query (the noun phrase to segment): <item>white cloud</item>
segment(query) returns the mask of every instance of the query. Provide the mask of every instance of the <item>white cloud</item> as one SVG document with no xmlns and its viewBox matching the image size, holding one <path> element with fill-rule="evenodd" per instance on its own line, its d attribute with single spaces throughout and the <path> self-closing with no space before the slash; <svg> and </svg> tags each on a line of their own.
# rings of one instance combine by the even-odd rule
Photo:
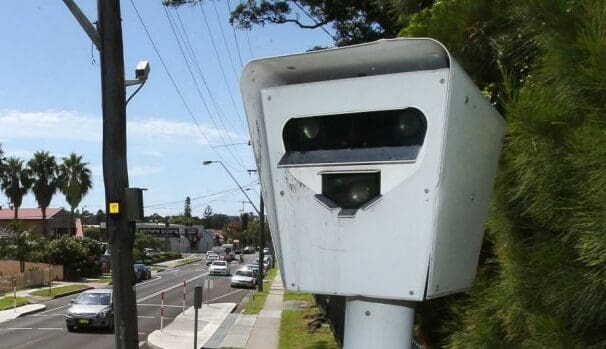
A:
<svg viewBox="0 0 606 349">
<path fill-rule="evenodd" d="M 13 139 L 23 139 L 68 140 L 100 143 L 102 135 L 102 125 L 101 118 L 82 114 L 72 111 L 58 111 L 26 112 L 11 110 L 0 110 L 0 139 L 7 141 Z M 232 137 L 232 139 L 242 139 L 230 131 L 217 129 L 203 124 L 199 126 L 207 137 L 203 137 L 194 123 L 177 121 L 159 118 L 142 118 L 128 121 L 127 128 L 129 137 L 154 141 L 176 142 L 191 141 L 199 144 L 220 143 L 224 137 Z"/>
</svg>

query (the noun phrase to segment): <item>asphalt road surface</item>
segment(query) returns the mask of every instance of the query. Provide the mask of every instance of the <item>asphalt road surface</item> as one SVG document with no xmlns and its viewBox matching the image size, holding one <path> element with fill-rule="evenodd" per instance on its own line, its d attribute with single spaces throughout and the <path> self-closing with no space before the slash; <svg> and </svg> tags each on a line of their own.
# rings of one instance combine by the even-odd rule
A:
<svg viewBox="0 0 606 349">
<path fill-rule="evenodd" d="M 170 323 L 175 316 L 182 312 L 183 296 L 183 283 L 185 280 L 186 292 L 186 308 L 193 305 L 193 288 L 197 285 L 202 285 L 204 279 L 213 279 L 214 288 L 204 295 L 204 302 L 216 303 L 231 302 L 239 304 L 245 296 L 252 291 L 245 289 L 235 289 L 230 287 L 230 278 L 226 276 L 208 276 L 208 269 L 204 262 L 182 266 L 159 273 L 153 279 L 137 284 L 136 293 L 138 308 L 138 326 L 140 346 L 144 348 L 149 333 L 160 328 L 160 313 L 161 295 L 164 291 L 164 302 L 165 306 L 164 315 L 164 326 Z M 91 349 L 115 347 L 115 335 L 104 330 L 81 330 L 73 332 L 68 332 L 65 325 L 64 315 L 69 305 L 69 301 L 78 295 L 74 295 L 44 302 L 48 308 L 41 312 L 5 322 L 0 323 L 0 349 L 11 349 L 42 348 L 55 349 L 84 348 Z M 245 255 L 246 262 L 251 262 L 256 255 Z M 231 266 L 232 270 L 239 268 L 238 262 L 232 262 Z"/>
</svg>

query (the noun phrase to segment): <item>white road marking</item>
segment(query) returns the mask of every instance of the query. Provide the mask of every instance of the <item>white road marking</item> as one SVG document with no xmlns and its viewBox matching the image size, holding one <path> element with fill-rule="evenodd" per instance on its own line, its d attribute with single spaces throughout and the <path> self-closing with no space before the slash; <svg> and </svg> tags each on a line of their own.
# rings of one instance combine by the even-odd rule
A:
<svg viewBox="0 0 606 349">
<path fill-rule="evenodd" d="M 239 289 L 235 291 L 233 291 L 231 292 L 220 296 L 209 300 L 207 300 L 207 302 L 211 302 L 228 296 L 242 291 L 245 291 L 245 289 Z"/>
<path fill-rule="evenodd" d="M 145 285 L 154 281 L 160 280 L 162 277 L 157 275 L 153 278 L 142 283 L 139 283 L 134 286 L 140 286 Z"/>
<path fill-rule="evenodd" d="M 147 306 L 160 307 L 163 305 L 159 304 L 145 304 L 139 303 L 138 306 Z M 164 307 L 169 308 L 182 308 L 182 305 L 166 305 L 165 303 Z"/>
<path fill-rule="evenodd" d="M 63 330 L 63 328 L 38 328 L 38 330 Z"/>
<path fill-rule="evenodd" d="M 30 328 L 14 327 L 10 328 L 5 328 L 8 330 L 31 330 L 34 329 L 30 327 Z"/>
<path fill-rule="evenodd" d="M 153 319 L 157 318 L 156 317 L 152 316 L 144 316 L 140 315 L 136 317 L 140 318 Z"/>
<path fill-rule="evenodd" d="M 168 288 L 167 288 L 154 293 L 145 297 L 138 299 L 137 298 L 137 303 L 142 302 L 157 296 L 161 294 L 162 292 L 166 292 L 182 286 L 183 284 L 184 283 L 180 282 Z M 188 280 L 186 280 L 186 283 L 190 283 L 190 282 L 198 279 L 208 275 L 208 273 L 205 273 L 198 276 L 192 278 Z"/>
</svg>

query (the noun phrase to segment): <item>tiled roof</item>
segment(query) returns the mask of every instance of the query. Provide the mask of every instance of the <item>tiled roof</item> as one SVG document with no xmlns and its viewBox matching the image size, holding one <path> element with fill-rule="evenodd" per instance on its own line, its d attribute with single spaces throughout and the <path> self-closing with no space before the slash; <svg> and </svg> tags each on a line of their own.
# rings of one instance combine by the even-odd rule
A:
<svg viewBox="0 0 606 349">
<path fill-rule="evenodd" d="M 18 219 L 25 220 L 38 220 L 42 219 L 42 213 L 40 208 L 19 208 L 18 213 Z M 0 220 L 12 220 L 14 217 L 14 210 L 5 208 L 1 208 L 0 211 Z M 65 210 L 62 208 L 46 208 L 46 215 L 47 219 L 48 219 L 61 212 Z"/>
</svg>

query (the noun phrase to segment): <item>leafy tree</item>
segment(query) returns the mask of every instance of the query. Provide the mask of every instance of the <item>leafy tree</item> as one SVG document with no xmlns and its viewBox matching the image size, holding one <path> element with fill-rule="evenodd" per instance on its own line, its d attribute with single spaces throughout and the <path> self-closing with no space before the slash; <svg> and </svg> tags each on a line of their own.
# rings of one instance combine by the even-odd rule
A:
<svg viewBox="0 0 606 349">
<path fill-rule="evenodd" d="M 5 164 L 6 160 L 4 152 L 2 145 L 2 143 L 0 143 L 0 181 L 4 176 L 4 172 Z"/>
<path fill-rule="evenodd" d="M 187 196 L 185 200 L 184 207 L 184 211 L 183 215 L 188 218 L 192 217 L 191 200 L 189 196 Z"/>
<path fill-rule="evenodd" d="M 101 222 L 105 222 L 106 218 L 105 212 L 101 209 L 99 209 L 96 214 L 96 220 L 97 224 L 100 224 Z"/>
<path fill-rule="evenodd" d="M 15 220 L 10 224 L 10 229 L 13 233 L 13 236 L 8 247 L 8 254 L 18 260 L 20 265 L 20 272 L 25 273 L 25 262 L 31 258 L 33 253 L 39 248 L 39 246 L 36 240 L 32 238 L 29 232 L 23 228 L 21 221 Z"/>
<path fill-rule="evenodd" d="M 80 203 L 82 199 L 92 187 L 91 172 L 86 162 L 82 162 L 82 157 L 73 153 L 68 157 L 63 158 L 63 162 L 59 167 L 60 190 L 65 196 L 67 201 L 70 206 L 70 235 L 72 233 L 74 214 L 74 210 Z"/>
<path fill-rule="evenodd" d="M 403 15 L 416 12 L 430 5 L 434 0 L 405 1 L 385 0 L 266 0 L 249 0 L 238 5 L 231 14 L 230 22 L 241 28 L 250 29 L 255 25 L 264 26 L 268 24 L 294 24 L 304 29 L 316 29 L 321 28 L 334 39 L 337 46 L 342 46 L 377 40 L 383 38 L 395 37 L 401 28 L 398 19 Z M 332 26 L 334 34 L 324 29 L 328 25 Z"/>
<path fill-rule="evenodd" d="M 52 240 L 47 244 L 47 252 L 53 263 L 64 265 L 64 271 L 66 279 L 76 279 L 82 276 L 94 276 L 99 274 L 101 270 L 99 260 L 102 253 L 102 248 L 98 241 L 86 237 L 80 238 L 65 235 L 60 238 Z"/>
<path fill-rule="evenodd" d="M 58 167 L 54 156 L 51 156 L 47 151 L 38 151 L 34 153 L 34 157 L 28 162 L 29 169 L 33 183 L 32 190 L 42 212 L 42 231 L 44 237 L 48 237 L 48 232 L 46 216 L 46 210 L 50 203 L 59 186 L 58 171 Z"/>
<path fill-rule="evenodd" d="M 136 262 L 136 260 L 143 260 L 145 256 L 144 252 L 146 248 L 156 249 L 156 250 L 161 248 L 162 244 L 160 240 L 152 236 L 142 233 L 138 232 L 135 236 L 133 247 L 133 258 Z"/>
<path fill-rule="evenodd" d="M 18 219 L 18 210 L 22 203 L 23 198 L 29 190 L 32 184 L 29 171 L 24 165 L 24 161 L 16 157 L 9 157 L 4 167 L 5 174 L 1 179 L 0 186 L 9 199 L 14 208 L 14 219 Z"/>
</svg>

